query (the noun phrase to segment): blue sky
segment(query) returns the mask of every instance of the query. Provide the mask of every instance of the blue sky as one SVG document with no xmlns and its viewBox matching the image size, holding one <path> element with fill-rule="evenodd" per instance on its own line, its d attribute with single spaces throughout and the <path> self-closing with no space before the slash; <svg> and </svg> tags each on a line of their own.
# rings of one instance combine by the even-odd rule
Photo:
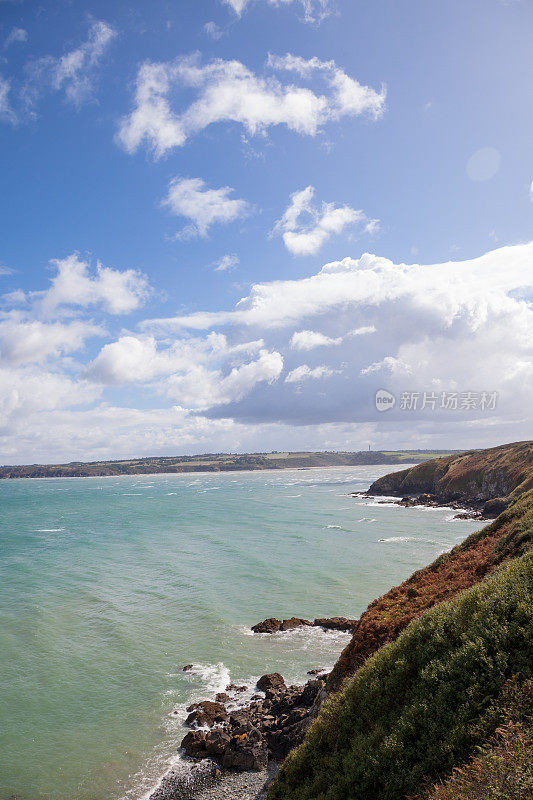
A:
<svg viewBox="0 0 533 800">
<path fill-rule="evenodd" d="M 531 306 L 533 192 L 531 3 L 490 0 L 446 3 L 328 0 L 187 0 L 180 2 L 43 2 L 0 0 L 0 129 L 2 160 L 0 359 L 0 460 L 5 463 L 224 450 L 481 446 L 527 437 L 531 386 Z M 392 392 L 397 404 L 386 412 L 377 412 L 374 397 L 379 388 Z"/>
</svg>

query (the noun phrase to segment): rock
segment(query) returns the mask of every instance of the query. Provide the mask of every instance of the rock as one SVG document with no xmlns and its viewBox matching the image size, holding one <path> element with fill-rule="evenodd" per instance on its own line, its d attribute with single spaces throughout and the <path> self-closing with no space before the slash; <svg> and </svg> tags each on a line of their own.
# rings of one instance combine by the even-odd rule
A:
<svg viewBox="0 0 533 800">
<path fill-rule="evenodd" d="M 274 690 L 282 688 L 285 688 L 285 682 L 282 676 L 278 673 L 272 673 L 261 676 L 257 682 L 257 686 L 258 690 L 266 692 L 268 690 Z"/>
<path fill-rule="evenodd" d="M 224 692 L 220 692 L 215 695 L 215 701 L 219 703 L 224 704 L 230 701 L 230 699 L 229 695 Z"/>
<path fill-rule="evenodd" d="M 277 632 L 281 629 L 282 621 L 275 618 L 270 618 L 253 626 L 252 626 L 251 630 L 255 633 L 272 633 Z"/>
<path fill-rule="evenodd" d="M 187 708 L 192 711 L 187 718 L 185 724 L 190 725 L 196 724 L 199 727 L 212 727 L 217 723 L 223 723 L 227 721 L 229 716 L 225 708 L 221 703 L 209 701 L 203 701 Z"/>
<path fill-rule="evenodd" d="M 357 620 L 349 619 L 342 617 L 334 617 L 332 618 L 327 618 L 315 619 L 313 625 L 328 630 L 349 631 L 353 631 L 357 624 Z"/>
<path fill-rule="evenodd" d="M 488 500 L 483 506 L 482 513 L 483 516 L 491 517 L 499 516 L 502 512 L 506 510 L 509 504 L 509 500 L 504 497 L 499 497 Z"/>
<path fill-rule="evenodd" d="M 280 630 L 282 631 L 286 631 L 295 629 L 299 627 L 306 626 L 310 626 L 313 624 L 308 620 L 300 618 L 293 617 L 285 620 L 281 623 Z"/>
<path fill-rule="evenodd" d="M 472 511 L 470 512 L 462 512 L 453 516 L 454 519 L 467 520 L 480 518 L 480 516 L 479 512 Z"/>
<path fill-rule="evenodd" d="M 287 631 L 295 629 L 299 627 L 313 625 L 309 620 L 293 617 L 292 618 L 281 620 L 274 618 L 267 619 L 253 626 L 251 630 L 256 633 L 275 633 L 281 631 Z"/>
<path fill-rule="evenodd" d="M 253 728 L 246 732 L 234 735 L 231 739 L 224 753 L 223 760 L 223 768 L 241 771 L 260 771 L 266 768 L 268 763 L 268 751 L 266 743 L 261 734 L 257 728 Z"/>
<path fill-rule="evenodd" d="M 232 683 L 227 686 L 226 687 L 226 692 L 242 692 L 247 690 L 247 686 L 243 685 L 240 686 Z"/>
<path fill-rule="evenodd" d="M 231 735 L 223 730 L 218 729 L 209 732 L 206 736 L 205 741 L 205 747 L 207 754 L 217 757 L 223 756 L 224 753 L 231 740 Z"/>
<path fill-rule="evenodd" d="M 307 670 L 307 674 L 312 676 L 317 675 L 318 675 L 325 672 L 326 671 L 325 668 L 315 668 L 317 669 L 312 669 L 308 671 Z"/>
<path fill-rule="evenodd" d="M 250 716 L 248 710 L 241 710 L 235 711 L 230 714 L 229 721 L 230 725 L 235 728 L 239 728 L 248 725 L 250 721 Z"/>
<path fill-rule="evenodd" d="M 191 731 L 186 734 L 181 743 L 181 747 L 185 750 L 186 755 L 193 757 L 204 757 L 206 753 L 206 733 L 203 731 Z"/>
<path fill-rule="evenodd" d="M 182 671 L 187 672 L 193 669 L 193 665 L 191 664 L 189 664 L 184 666 Z"/>
</svg>

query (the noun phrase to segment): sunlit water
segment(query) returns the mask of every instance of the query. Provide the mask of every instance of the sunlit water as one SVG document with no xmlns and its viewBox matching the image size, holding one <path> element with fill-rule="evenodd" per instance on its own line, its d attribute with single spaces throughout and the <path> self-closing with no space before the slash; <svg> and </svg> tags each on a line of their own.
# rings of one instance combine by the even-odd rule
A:
<svg viewBox="0 0 533 800">
<path fill-rule="evenodd" d="M 363 489 L 391 467 L 342 468 L 273 472 L 15 481 L 0 481 L 1 528 L 0 533 L 0 797 L 27 800 L 133 800 L 146 794 L 177 755 L 185 704 L 223 690 L 230 681 L 249 684 L 266 671 L 280 671 L 290 682 L 303 682 L 310 668 L 331 667 L 349 637 L 313 629 L 286 634 L 253 636 L 248 627 L 267 616 L 358 616 L 369 602 L 478 528 L 477 522 L 453 520 L 450 510 L 398 507 L 347 496 L 350 491 Z M 181 670 L 188 662 L 196 666 L 190 674 Z"/>
</svg>

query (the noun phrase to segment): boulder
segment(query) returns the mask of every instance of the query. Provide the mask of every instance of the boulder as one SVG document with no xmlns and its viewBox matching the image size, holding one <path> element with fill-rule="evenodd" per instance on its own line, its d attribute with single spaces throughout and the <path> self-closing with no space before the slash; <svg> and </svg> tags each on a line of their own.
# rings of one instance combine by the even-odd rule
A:
<svg viewBox="0 0 533 800">
<path fill-rule="evenodd" d="M 281 620 L 274 618 L 267 619 L 253 626 L 251 630 L 256 633 L 275 633 L 281 631 L 283 632 L 295 629 L 299 627 L 312 625 L 312 623 L 306 619 L 293 617 L 292 618 Z"/>
<path fill-rule="evenodd" d="M 482 514 L 485 517 L 495 517 L 502 513 L 502 512 L 506 510 L 509 504 L 509 500 L 504 497 L 498 497 L 489 500 L 483 505 Z"/>
<path fill-rule="evenodd" d="M 293 617 L 285 620 L 281 623 L 280 630 L 282 631 L 286 631 L 295 629 L 304 626 L 310 626 L 313 624 L 308 620 L 300 618 Z"/>
<path fill-rule="evenodd" d="M 186 672 L 191 670 L 193 669 L 193 665 L 191 664 L 189 664 L 184 666 L 182 671 Z"/>
<path fill-rule="evenodd" d="M 257 682 L 257 687 L 259 691 L 276 690 L 281 688 L 285 688 L 285 682 L 282 676 L 278 673 L 272 673 L 261 676 Z"/>
<path fill-rule="evenodd" d="M 357 620 L 349 619 L 342 617 L 334 617 L 332 618 L 325 618 L 315 619 L 313 625 L 328 630 L 349 631 L 353 631 L 357 624 Z"/>
<path fill-rule="evenodd" d="M 229 695 L 224 692 L 220 692 L 215 695 L 215 701 L 219 703 L 224 704 L 230 701 L 230 699 Z"/>
<path fill-rule="evenodd" d="M 225 750 L 222 763 L 224 768 L 240 771 L 261 771 L 267 767 L 268 761 L 268 751 L 266 743 L 261 734 L 257 728 L 253 728 L 245 732 L 234 735 L 231 739 Z"/>
<path fill-rule="evenodd" d="M 255 633 L 272 633 L 277 632 L 281 629 L 282 621 L 275 618 L 270 618 L 253 626 L 252 626 L 251 630 Z"/>
<path fill-rule="evenodd" d="M 191 731 L 186 734 L 181 743 L 181 746 L 189 757 L 205 757 L 207 751 L 206 748 L 206 733 L 203 731 Z"/>
<path fill-rule="evenodd" d="M 209 701 L 203 701 L 188 707 L 190 708 L 186 709 L 191 712 L 186 720 L 186 725 L 191 725 L 196 724 L 197 728 L 206 726 L 211 728 L 217 723 L 223 723 L 227 721 L 229 716 L 225 708 L 221 703 Z"/>
<path fill-rule="evenodd" d="M 308 675 L 314 676 L 326 672 L 325 668 L 315 668 L 317 669 L 312 669 L 308 671 L 307 672 Z"/>
<path fill-rule="evenodd" d="M 207 754 L 216 757 L 222 757 L 231 740 L 231 735 L 225 731 L 220 729 L 216 729 L 207 733 L 204 744 Z"/>
</svg>

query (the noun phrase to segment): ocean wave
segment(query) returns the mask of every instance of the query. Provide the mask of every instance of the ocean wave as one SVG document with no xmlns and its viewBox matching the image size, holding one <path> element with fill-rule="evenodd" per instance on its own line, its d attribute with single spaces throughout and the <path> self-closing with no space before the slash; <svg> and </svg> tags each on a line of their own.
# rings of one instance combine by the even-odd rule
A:
<svg viewBox="0 0 533 800">
<path fill-rule="evenodd" d="M 394 536 L 396 537 L 382 538 L 377 541 L 383 543 L 394 543 L 411 541 L 415 541 L 415 537 L 403 536 Z"/>
<path fill-rule="evenodd" d="M 57 528 L 53 529 L 35 529 L 35 532 L 61 532 L 65 530 L 64 528 Z"/>
<path fill-rule="evenodd" d="M 364 517 L 365 518 L 361 518 L 358 520 L 356 521 L 361 522 L 374 523 L 378 520 L 377 519 Z"/>
</svg>

